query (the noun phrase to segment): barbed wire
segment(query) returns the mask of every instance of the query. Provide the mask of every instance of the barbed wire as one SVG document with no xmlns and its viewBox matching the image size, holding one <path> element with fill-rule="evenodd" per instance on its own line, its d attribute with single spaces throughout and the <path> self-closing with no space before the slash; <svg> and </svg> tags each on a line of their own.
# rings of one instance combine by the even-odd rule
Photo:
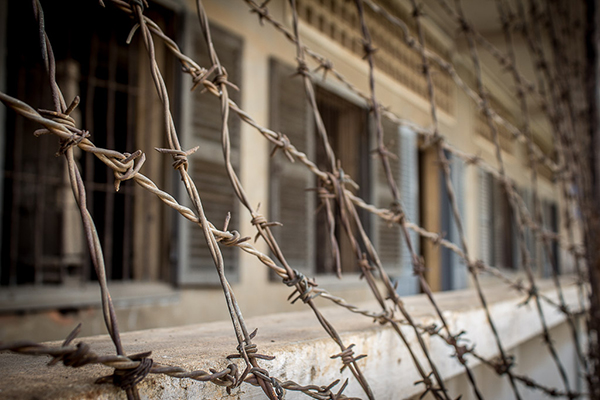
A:
<svg viewBox="0 0 600 400">
<path fill-rule="evenodd" d="M 508 196 L 509 204 L 516 222 L 518 234 L 518 242 L 521 259 L 521 265 L 524 267 L 529 284 L 530 296 L 535 302 L 542 326 L 544 339 L 555 363 L 567 392 L 571 394 L 570 384 L 564 366 L 558 356 L 555 348 L 550 336 L 545 316 L 538 296 L 537 295 L 538 291 L 531 265 L 531 257 L 526 245 L 525 236 L 525 230 L 514 194 L 515 190 L 511 185 L 504 184 L 504 189 Z M 483 114 L 485 115 L 487 123 L 491 132 L 496 151 L 496 158 L 501 175 L 506 176 L 504 161 L 500 144 L 498 131 L 489 111 L 487 95 L 484 88 L 480 60 L 473 35 L 471 26 L 464 16 L 464 12 L 460 0 L 455 0 L 455 9 L 462 23 L 462 32 L 466 36 L 476 78 L 479 94 L 483 101 Z M 513 387 L 516 392 L 516 387 L 513 382 Z M 531 149 L 533 146 L 527 146 Z M 446 2 L 442 0 L 438 2 Z M 529 297 L 526 301 L 530 301 Z"/>
<path fill-rule="evenodd" d="M 48 354 L 53 356 L 52 364 L 59 362 L 75 367 L 91 364 L 102 364 L 115 369 L 113 375 L 99 379 L 125 389 L 129 400 L 140 398 L 135 387 L 148 373 L 163 373 L 174 377 L 210 381 L 231 390 L 244 382 L 260 387 L 268 398 L 281 399 L 285 390 L 295 390 L 317 399 L 342 399 L 347 380 L 335 394 L 332 390 L 339 380 L 327 386 L 302 386 L 291 381 L 281 382 L 259 366 L 258 359 L 271 360 L 271 356 L 261 355 L 252 340 L 258 331 L 249 332 L 226 275 L 220 245 L 235 246 L 256 257 L 279 276 L 284 284 L 295 289 L 288 299 L 301 300 L 309 306 L 324 329 L 340 348 L 340 352 L 330 358 L 341 358 L 343 369 L 349 368 L 369 398 L 375 397 L 357 362 L 367 355 L 354 356 L 353 344 L 346 346 L 336 330 L 317 308 L 313 300 L 317 296 L 383 324 L 390 324 L 407 348 L 425 386 L 424 395 L 428 393 L 439 399 L 451 399 L 422 335 L 437 335 L 456 351 L 454 356 L 464 367 L 476 397 L 482 398 L 464 355 L 471 354 L 500 374 L 509 377 L 515 396 L 521 398 L 515 382 L 519 381 L 552 396 L 574 398 L 582 395 L 572 391 L 563 365 L 551 340 L 541 303 L 545 301 L 565 314 L 574 338 L 579 361 L 586 366 L 577 337 L 574 315 L 567 307 L 558 278 L 552 275 L 558 294 L 558 303 L 539 293 L 531 267 L 531 258 L 525 244 L 525 227 L 531 229 L 542 242 L 550 257 L 549 242 L 556 241 L 572 253 L 579 277 L 580 294 L 584 289 L 580 261 L 583 251 L 575 245 L 573 228 L 569 222 L 567 245 L 561 235 L 544 228 L 538 203 L 536 164 L 544 165 L 557 175 L 566 195 L 568 182 L 574 179 L 587 191 L 590 177 L 576 177 L 575 171 L 586 166 L 572 157 L 582 144 L 576 140 L 575 109 L 573 97 L 565 86 L 566 73 L 553 77 L 560 89 L 550 89 L 552 102 L 560 105 L 548 117 L 558 119 L 566 113 L 568 130 L 560 120 L 556 124 L 560 161 L 557 165 L 532 142 L 528 124 L 518 129 L 492 109 L 483 85 L 476 42 L 511 69 L 517 88 L 517 96 L 524 102 L 527 93 L 549 108 L 544 85 L 531 83 L 518 71 L 512 49 L 504 55 L 468 24 L 458 0 L 453 8 L 443 0 L 436 0 L 461 26 L 468 42 L 477 82 L 477 90 L 471 89 L 456 72 L 454 66 L 426 48 L 421 24 L 422 12 L 415 0 L 411 0 L 418 37 L 411 36 L 406 23 L 369 0 L 355 0 L 369 72 L 369 94 L 362 93 L 333 68 L 333 63 L 303 45 L 298 31 L 299 19 L 294 0 L 290 0 L 293 34 L 269 15 L 266 1 L 259 5 L 250 0 L 244 0 L 258 16 L 260 22 L 268 21 L 296 45 L 298 69 L 330 167 L 324 172 L 304 153 L 299 151 L 284 134 L 263 127 L 229 98 L 228 87 L 234 87 L 221 64 L 212 41 L 208 18 L 201 0 L 196 1 L 198 17 L 209 52 L 211 67 L 204 68 L 182 53 L 175 42 L 161 31 L 156 23 L 144 15 L 146 0 L 106 0 L 135 20 L 128 42 L 139 29 L 150 60 L 152 78 L 162 103 L 168 147 L 157 151 L 171 155 L 193 205 L 193 210 L 181 205 L 170 195 L 140 173 L 145 160 L 144 152 L 123 153 L 96 147 L 89 139 L 89 132 L 77 128 L 69 115 L 79 103 L 78 97 L 67 107 L 56 81 L 54 59 L 39 0 L 33 0 L 35 16 L 40 27 L 40 47 L 49 76 L 55 110 L 37 112 L 25 103 L 0 92 L 0 101 L 27 118 L 44 126 L 36 135 L 51 133 L 60 137 L 59 154 L 65 154 L 72 188 L 82 216 L 90 250 L 101 288 L 103 312 L 108 331 L 117 350 L 117 356 L 98 356 L 82 343 L 71 347 L 79 327 L 58 347 L 51 348 L 30 342 L 0 344 L 0 350 L 6 349 L 24 354 Z M 86 205 L 85 187 L 73 154 L 74 146 L 93 154 L 114 172 L 117 192 L 122 181 L 132 180 L 202 228 L 218 273 L 238 343 L 237 353 L 226 358 L 241 358 L 246 366 L 240 374 L 235 363 L 220 371 L 186 371 L 179 367 L 154 365 L 149 352 L 126 356 L 120 340 L 116 317 L 107 284 L 101 245 Z M 298 160 L 319 178 L 318 194 L 325 207 L 330 228 L 330 240 L 338 266 L 340 254 L 333 227 L 337 217 L 348 239 L 362 274 L 382 310 L 375 312 L 358 308 L 316 286 L 315 282 L 289 266 L 269 228 L 277 223 L 269 222 L 250 205 L 232 162 L 228 122 L 231 110 L 284 153 L 290 161 Z M 167 88 L 155 57 L 153 35 L 162 41 L 181 64 L 184 72 L 192 76 L 192 89 L 201 86 L 221 100 L 221 135 L 225 167 L 236 196 L 249 212 L 253 224 L 281 266 L 252 246 L 237 231 L 218 230 L 206 219 L 201 199 L 193 180 L 187 171 L 188 157 L 198 149 L 182 150 L 171 112 Z M 377 149 L 394 202 L 389 209 L 381 209 L 367 203 L 344 186 L 353 182 L 345 173 L 331 146 L 319 111 L 305 54 L 316 60 L 325 75 L 329 72 L 368 103 L 376 121 Z M 529 287 L 506 276 L 498 269 L 471 258 L 450 176 L 449 161 L 444 154 L 445 150 L 470 163 L 490 170 L 504 186 L 518 227 L 520 252 Z M 439 164 L 443 173 L 454 220 L 459 232 L 460 246 L 409 221 L 404 213 L 401 196 L 388 159 L 390 153 L 385 147 L 382 117 L 410 126 L 426 138 L 426 146 L 436 146 Z M 434 243 L 448 248 L 463 258 L 472 277 L 500 353 L 498 360 L 486 360 L 478 356 L 460 340 L 464 332 L 453 335 L 424 275 L 425 263 L 416 252 L 409 233 L 409 228 Z M 374 48 L 366 21 L 363 3 L 402 29 L 408 47 L 420 54 L 427 84 L 433 128 L 425 129 L 403 120 L 379 104 L 375 92 Z M 513 373 L 514 358 L 506 353 L 492 319 L 478 276 L 483 270 L 490 273 L 534 300 L 542 325 L 544 339 L 563 379 L 564 391 L 546 387 L 528 378 Z M 441 135 L 438 128 L 434 86 L 429 67 L 430 63 L 445 71 L 484 113 L 496 147 L 497 169 L 453 147 Z M 413 320 L 399 296 L 358 216 L 357 206 L 400 226 L 412 261 L 413 271 L 440 320 L 441 328 L 423 327 Z M 496 124 L 503 126 L 527 147 L 534 191 L 534 209 L 531 214 L 505 171 Z M 401 323 L 411 327 L 432 372 L 426 371 L 400 327 Z M 554 52 L 564 45 L 556 27 L 549 23 Z M 555 60 L 557 71 L 562 72 L 567 68 L 577 71 L 578 65 L 566 66 Z M 582 200 L 566 196 L 567 204 L 582 204 Z M 503 27 L 509 43 L 510 25 L 507 21 Z M 334 216 L 330 202 L 335 202 L 340 215 Z M 505 7 L 502 0 L 497 0 L 501 18 Z M 396 310 L 403 316 L 403 321 L 393 318 Z M 556 102 L 555 93 L 562 92 L 561 103 Z M 377 278 L 383 284 L 385 297 L 378 287 Z M 530 36 L 532 49 L 536 46 Z"/>
<path fill-rule="evenodd" d="M 542 227 L 531 218 L 524 202 L 517 192 L 515 194 L 521 207 L 526 225 L 541 239 L 546 236 L 552 240 L 559 242 L 562 248 L 573 254 L 574 257 L 582 258 L 583 250 L 565 240 L 558 234 Z M 514 186 L 514 181 L 507 177 L 503 177 L 496 168 L 488 164 L 479 156 L 462 151 L 449 143 L 441 134 L 437 139 L 445 149 L 464 161 L 468 165 L 478 166 L 492 175 L 501 182 L 507 182 Z M 370 98 L 339 73 L 330 60 L 316 53 L 303 44 L 305 52 L 318 62 L 317 71 L 322 69 L 331 74 L 354 93 L 369 103 Z M 252 0 L 244 0 L 258 16 L 260 21 L 267 21 L 271 24 L 289 40 L 295 43 L 293 35 L 279 22 L 270 16 L 267 6 L 260 6 Z M 401 118 L 395 114 L 387 107 L 380 105 L 382 109 L 382 115 L 391 121 L 399 125 L 408 127 L 423 136 L 426 142 L 430 142 L 429 136 L 433 136 L 433 131 L 408 120 Z M 314 173 L 321 179 L 325 179 L 324 172 L 317 170 L 314 164 L 306 161 L 306 155 L 300 152 L 297 156 L 296 149 L 292 144 L 288 152 L 297 157 Z M 381 11 L 384 16 L 395 18 L 388 13 Z M 418 43 L 410 49 L 419 50 Z M 400 27 L 406 27 L 406 23 L 398 23 Z M 412 43 L 414 38 L 408 36 L 408 41 Z M 365 4 L 372 4 L 372 2 L 365 1 Z"/>
</svg>

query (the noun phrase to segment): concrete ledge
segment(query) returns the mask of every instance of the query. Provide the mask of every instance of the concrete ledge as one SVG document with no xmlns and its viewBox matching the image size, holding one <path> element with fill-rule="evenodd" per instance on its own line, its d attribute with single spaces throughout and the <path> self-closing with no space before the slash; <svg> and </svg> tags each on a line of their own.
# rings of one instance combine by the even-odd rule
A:
<svg viewBox="0 0 600 400">
<path fill-rule="evenodd" d="M 344 394 L 365 397 L 347 369 L 340 374 L 340 359 L 331 360 L 330 356 L 339 353 L 339 348 L 327 336 L 310 310 L 295 313 L 279 314 L 247 319 L 249 329 L 260 328 L 255 340 L 260 353 L 276 356 L 274 361 L 260 361 L 260 365 L 281 380 L 289 379 L 301 384 L 327 385 L 336 379 L 350 378 L 350 385 Z M 373 323 L 365 317 L 355 315 L 339 307 L 325 307 L 321 310 L 341 334 L 346 345 L 356 343 L 355 354 L 368 354 L 368 358 L 358 361 L 378 399 L 408 398 L 422 392 L 422 386 L 414 386 L 414 382 L 420 379 L 404 346 L 392 328 Z M 94 385 L 94 380 L 100 376 L 110 374 L 111 370 L 101 366 L 91 366 L 75 369 L 62 366 L 46 367 L 47 357 L 35 357 L 5 353 L 0 353 L 0 399 L 56 399 L 125 398 L 124 393 L 108 385 Z M 130 354 L 152 350 L 155 363 L 180 366 L 188 370 L 216 368 L 223 368 L 230 362 L 224 357 L 235 352 L 236 343 L 230 323 L 219 322 L 200 325 L 125 333 L 122 337 L 125 349 Z M 486 295 L 504 345 L 508 349 L 512 349 L 541 334 L 541 326 L 537 312 L 533 304 L 518 307 L 524 298 L 502 285 L 486 288 Z M 466 338 L 476 345 L 477 352 L 486 358 L 496 355 L 496 346 L 475 292 L 470 290 L 436 294 L 455 333 L 466 329 Z M 142 398 L 157 399 L 211 399 L 220 398 L 245 399 L 264 398 L 259 389 L 244 384 L 228 397 L 224 389 L 213 384 L 173 378 L 162 375 L 150 375 L 139 387 Z M 450 357 L 453 351 L 439 339 L 425 337 L 433 357 L 445 380 L 460 376 L 464 371 L 455 359 Z M 405 298 L 407 309 L 416 320 L 423 324 L 436 323 L 434 312 L 423 295 Z M 114 349 L 107 336 L 96 336 L 76 340 L 86 342 L 97 354 L 114 354 Z M 564 322 L 564 316 L 547 306 L 543 306 L 550 327 L 555 327 Z M 565 286 L 565 296 L 570 308 L 577 309 L 577 292 L 575 286 Z M 413 344 L 416 353 L 420 354 L 414 335 L 408 326 L 403 329 Z M 549 297 L 556 298 L 549 282 L 543 282 L 540 287 Z M 288 392 L 287 399 L 307 398 L 304 394 Z M 555 376 L 548 376 L 550 387 L 560 385 Z M 362 307 L 377 310 L 376 303 L 366 303 Z M 470 357 L 469 366 L 477 366 L 477 361 Z"/>
<path fill-rule="evenodd" d="M 55 309 L 65 309 L 100 308 L 100 290 L 98 284 L 93 282 L 84 284 L 65 287 L 61 286 L 22 286 L 3 288 L 0 294 L 0 314 L 20 312 L 34 312 Z M 122 307 L 137 305 L 168 303 L 177 301 L 179 297 L 177 290 L 173 289 L 171 285 L 160 283 L 111 282 L 110 286 L 111 294 L 115 306 Z"/>
</svg>

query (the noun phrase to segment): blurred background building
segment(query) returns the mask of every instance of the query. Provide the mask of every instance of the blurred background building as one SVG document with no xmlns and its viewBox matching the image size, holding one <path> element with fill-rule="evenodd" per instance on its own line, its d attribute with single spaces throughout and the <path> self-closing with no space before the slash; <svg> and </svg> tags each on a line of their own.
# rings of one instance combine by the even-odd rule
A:
<svg viewBox="0 0 600 400">
<path fill-rule="evenodd" d="M 64 161 L 54 156 L 59 146 L 55 137 L 31 135 L 38 127 L 2 107 L 0 111 L 0 217 L 2 222 L 0 270 L 0 340 L 46 340 L 63 338 L 81 320 L 84 335 L 105 333 L 95 274 L 87 250 L 77 206 L 72 194 Z M 82 152 L 78 156 L 87 190 L 87 199 L 103 245 L 111 290 L 123 331 L 197 323 L 228 318 L 225 303 L 202 231 L 129 180 L 116 193 L 113 174 L 93 156 Z M 79 126 L 90 131 L 95 145 L 128 153 L 140 149 L 148 156 L 142 172 L 185 204 L 185 193 L 168 157 L 153 150 L 166 144 L 162 107 L 150 75 L 149 63 L 139 32 L 126 43 L 133 21 L 109 4 L 105 9 L 93 1 L 41 1 L 57 62 L 57 77 L 68 101 L 79 94 L 82 103 L 73 115 Z M 352 303 L 370 298 L 368 287 L 359 280 L 359 270 L 347 239 L 339 235 L 344 280 L 337 280 L 316 191 L 316 178 L 301 163 L 290 164 L 281 151 L 270 158 L 271 146 L 256 131 L 233 115 L 230 119 L 233 162 L 252 202 L 270 219 L 284 224 L 273 230 L 291 265 Z M 285 134 L 295 146 L 320 165 L 327 161 L 318 140 L 301 78 L 293 77 L 297 68 L 295 47 L 269 24 L 263 26 L 243 1 L 211 1 L 206 1 L 215 47 L 230 79 L 241 91 L 230 91 L 232 98 L 260 124 Z M 191 81 L 161 41 L 157 40 L 156 55 L 169 91 L 176 124 L 185 148 L 200 147 L 190 158 L 189 170 L 198 187 L 208 218 L 219 227 L 231 212 L 230 228 L 253 237 L 255 228 L 235 197 L 224 168 L 221 146 L 219 99 L 199 88 L 191 93 Z M 392 200 L 380 164 L 373 154 L 376 133 L 368 102 L 322 70 L 312 72 L 318 103 L 333 147 L 345 171 L 358 184 L 355 193 L 377 207 L 389 207 Z M 449 153 L 451 174 L 468 243 L 481 260 L 517 277 L 522 269 L 516 241 L 515 224 L 504 188 L 493 176 L 476 166 L 469 166 Z M 412 127 L 384 120 L 386 143 L 396 156 L 392 163 L 408 219 L 460 245 L 444 181 L 435 152 Z M 420 55 L 405 44 L 400 29 L 367 8 L 367 23 L 374 40 L 378 100 L 399 116 L 419 126 L 431 127 L 430 105 Z M 51 108 L 50 90 L 40 55 L 38 31 L 30 2 L 0 0 L 0 89 L 38 108 Z M 341 0 L 298 0 L 301 34 L 305 45 L 330 59 L 338 71 L 363 92 L 368 94 L 368 69 L 354 3 Z M 446 74 L 434 69 L 440 133 L 459 149 L 496 166 L 495 147 L 483 112 Z M 231 247 L 224 249 L 226 271 L 245 316 L 304 309 L 285 300 L 290 291 L 257 260 Z M 192 0 L 154 0 L 145 12 L 202 67 L 210 64 Z M 455 66 L 461 78 L 475 89 L 476 81 L 465 38 L 433 0 L 424 2 L 425 39 L 429 49 Z M 401 296 L 420 292 L 400 230 L 366 212 L 360 216 L 389 274 L 397 281 Z M 425 263 L 430 286 L 440 291 L 468 288 L 467 269 L 456 254 L 413 235 Z M 523 122 L 511 74 L 482 51 L 483 79 L 494 110 L 517 127 Z M 510 131 L 500 127 L 500 140 L 508 174 L 531 209 L 533 200 L 525 144 L 514 140 Z M 493 1 L 465 0 L 467 17 L 489 42 L 504 50 L 504 37 Z M 546 229 L 565 233 L 559 210 L 564 202 L 551 170 L 539 167 L 539 192 Z M 550 257 L 527 231 L 528 243 L 538 277 L 548 277 L 553 264 L 561 274 L 572 272 L 569 255 L 554 245 Z M 548 113 L 532 103 L 529 117 L 534 144 L 550 159 L 557 158 Z M 525 40 L 514 41 L 519 69 L 532 83 L 536 78 Z M 271 1 L 270 14 L 290 29 L 292 15 L 286 1 Z M 412 9 L 408 1 L 380 1 L 392 13 L 409 22 Z M 581 25 L 570 49 L 578 57 L 584 47 Z M 259 240 L 255 245 L 265 253 L 269 249 Z M 309 62 L 311 72 L 319 66 Z"/>
</svg>

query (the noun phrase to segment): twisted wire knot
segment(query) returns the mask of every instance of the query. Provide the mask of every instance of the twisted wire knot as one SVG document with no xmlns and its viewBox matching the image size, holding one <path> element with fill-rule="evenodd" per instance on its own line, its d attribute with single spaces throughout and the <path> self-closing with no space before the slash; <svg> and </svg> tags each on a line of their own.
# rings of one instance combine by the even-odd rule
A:
<svg viewBox="0 0 600 400">
<path fill-rule="evenodd" d="M 444 141 L 443 137 L 436 132 L 434 135 L 427 135 L 425 139 L 422 148 L 425 149 L 439 145 Z"/>
<path fill-rule="evenodd" d="M 229 395 L 232 387 L 236 387 L 239 381 L 239 377 L 238 368 L 236 364 L 232 363 L 227 366 L 227 368 L 230 371 L 223 376 L 215 378 L 216 379 L 210 380 L 214 383 L 221 386 L 225 386 Z"/>
<path fill-rule="evenodd" d="M 370 264 L 368 258 L 367 260 L 366 254 L 363 253 L 362 257 L 358 262 L 361 271 L 363 271 L 360 276 L 361 280 L 364 276 L 364 271 L 375 271 L 376 269 L 375 267 Z"/>
<path fill-rule="evenodd" d="M 393 216 L 393 222 L 396 223 L 403 224 L 405 220 L 406 216 L 403 211 L 403 209 L 401 204 L 397 199 L 390 204 L 390 211 L 392 212 Z"/>
<path fill-rule="evenodd" d="M 363 40 L 363 49 L 365 53 L 365 54 L 362 59 L 366 59 L 376 52 L 378 49 L 374 47 L 370 41 Z"/>
<path fill-rule="evenodd" d="M 71 137 L 67 139 L 59 139 L 60 147 L 55 156 L 62 156 L 68 149 L 81 143 L 82 141 L 90 136 L 88 131 L 77 129 L 75 121 L 70 115 L 80 102 L 79 96 L 77 95 L 64 113 L 42 109 L 37 109 L 40 115 L 53 121 L 65 127 L 67 131 L 71 132 Z M 49 129 L 39 129 L 34 132 L 34 136 L 38 136 L 49 133 Z"/>
<path fill-rule="evenodd" d="M 249 359 L 254 358 L 258 351 L 258 347 L 256 344 L 252 343 L 244 343 L 239 345 L 235 348 L 241 353 L 244 352 L 248 357 Z"/>
<path fill-rule="evenodd" d="M 496 358 L 495 360 L 491 362 L 492 365 L 494 369 L 498 375 L 503 375 L 507 373 L 514 365 L 514 356 L 510 355 L 503 358 L 501 357 Z"/>
<path fill-rule="evenodd" d="M 269 14 L 268 8 L 266 7 L 267 3 L 271 0 L 269 0 L 264 2 L 259 6 L 254 8 L 249 12 L 254 13 L 258 15 L 259 22 L 262 27 L 264 24 L 264 18 L 269 19 L 270 15 Z"/>
<path fill-rule="evenodd" d="M 63 362 L 63 365 L 75 368 L 83 366 L 89 364 L 97 359 L 96 355 L 90 354 L 90 346 L 81 342 L 76 345 L 76 349 L 72 351 L 68 352 L 63 355 L 55 357 L 51 362 L 51 364 L 55 364 L 61 361 Z"/>
<path fill-rule="evenodd" d="M 239 91 L 238 87 L 232 83 L 228 81 L 228 74 L 225 68 L 221 66 L 220 69 L 221 73 L 217 74 L 213 80 L 213 84 L 216 86 L 226 85 L 231 87 Z"/>
<path fill-rule="evenodd" d="M 455 348 L 456 351 L 455 355 L 461 364 L 466 364 L 466 359 L 464 358 L 466 354 L 468 354 L 472 352 L 473 348 L 470 348 L 465 345 L 456 345 Z"/>
<path fill-rule="evenodd" d="M 413 270 L 413 274 L 416 276 L 424 274 L 426 271 L 425 263 L 423 258 L 418 255 L 414 254 L 412 258 Z"/>
<path fill-rule="evenodd" d="M 182 168 L 187 171 L 189 163 L 187 157 L 191 155 L 199 149 L 199 145 L 195 147 L 186 151 L 175 149 L 159 148 L 155 148 L 156 151 L 163 154 L 169 154 L 173 156 L 174 161 L 172 165 L 175 170 Z"/>
<path fill-rule="evenodd" d="M 332 62 L 330 60 L 326 59 L 322 58 L 324 59 L 319 59 L 319 66 L 315 69 L 315 73 L 320 72 L 318 71 L 323 70 L 323 75 L 322 79 L 325 80 L 328 72 L 333 70 L 334 67 Z"/>
<path fill-rule="evenodd" d="M 360 189 L 358 185 L 352 178 L 349 174 L 345 173 L 339 164 L 335 173 L 336 174 L 330 174 L 330 180 L 331 178 L 333 183 L 333 181 L 337 181 L 337 183 L 340 187 L 342 189 L 346 188 L 346 183 L 356 190 Z"/>
<path fill-rule="evenodd" d="M 354 352 L 352 348 L 356 345 L 352 344 L 346 348 L 346 349 L 339 353 L 330 357 L 332 359 L 341 358 L 343 365 L 339 372 L 341 372 L 350 365 L 355 362 L 368 356 L 365 354 L 355 357 L 354 356 Z"/>
<path fill-rule="evenodd" d="M 249 377 L 246 381 L 251 384 L 257 386 L 259 385 L 258 378 L 262 379 L 270 383 L 275 391 L 278 399 L 281 400 L 284 398 L 284 389 L 276 378 L 270 377 L 268 371 L 259 367 L 255 367 L 251 369 L 248 372 L 254 376 L 254 378 Z"/>
<path fill-rule="evenodd" d="M 146 158 L 144 153 L 140 150 L 138 150 L 132 154 L 128 153 L 124 153 L 124 158 L 120 160 L 114 160 L 115 164 L 122 167 L 126 169 L 124 173 L 114 169 L 115 185 L 115 189 L 117 192 L 119 191 L 121 182 L 127 180 L 132 179 L 139 171 L 145 162 Z"/>
<path fill-rule="evenodd" d="M 523 306 L 528 304 L 532 299 L 537 298 L 539 294 L 536 286 L 532 285 L 527 290 L 527 297 L 523 302 L 519 304 L 519 306 Z"/>
<path fill-rule="evenodd" d="M 435 387 L 434 384 L 433 380 L 431 378 L 433 374 L 433 371 L 421 380 L 415 382 L 414 385 L 423 384 L 426 386 L 426 390 L 421 394 L 420 398 L 423 398 L 430 392 L 434 394 L 442 392 L 444 392 L 444 390 L 438 387 Z M 438 397 L 439 399 L 439 396 L 435 396 L 433 397 Z"/>
<path fill-rule="evenodd" d="M 113 385 L 121 388 L 127 390 L 132 388 L 143 380 L 150 372 L 153 365 L 153 359 L 145 357 L 151 353 L 145 353 L 139 359 L 140 363 L 137 367 L 130 369 L 116 369 L 113 375 Z M 135 361 L 135 358 L 131 359 Z"/>
<path fill-rule="evenodd" d="M 249 341 L 254 338 L 258 331 L 258 327 L 254 331 L 249 334 L 248 342 L 245 341 L 239 344 L 235 349 L 239 352 L 236 354 L 229 355 L 225 358 L 232 359 L 243 358 L 249 360 L 255 358 L 267 360 L 272 360 L 276 357 L 262 354 L 258 354 L 258 346 Z"/>
<path fill-rule="evenodd" d="M 213 82 L 215 85 L 228 84 L 228 75 L 225 68 L 221 67 L 222 72 L 221 73 L 216 75 L 213 79 Z"/>
<path fill-rule="evenodd" d="M 437 233 L 435 237 L 431 241 L 434 246 L 439 246 L 444 238 L 445 236 L 444 232 L 439 232 L 441 233 Z"/>
<path fill-rule="evenodd" d="M 251 222 L 253 226 L 257 226 L 263 229 L 270 227 L 277 226 L 283 226 L 283 224 L 275 221 L 269 222 L 263 215 L 255 213 L 254 212 Z"/>
<path fill-rule="evenodd" d="M 295 162 L 295 161 L 290 151 L 291 143 L 288 137 L 280 132 L 277 132 L 277 137 L 275 140 L 275 146 L 271 152 L 270 156 L 273 157 L 278 150 L 282 150 L 285 155 L 291 162 Z"/>
<path fill-rule="evenodd" d="M 472 351 L 473 349 L 468 347 L 465 345 L 458 344 L 461 339 L 461 336 L 466 333 L 464 330 L 455 335 L 450 335 L 445 338 L 445 341 L 450 345 L 454 347 L 456 353 L 454 355 L 458 359 L 461 364 L 466 364 L 466 360 L 465 360 L 464 356 Z"/>
<path fill-rule="evenodd" d="M 296 286 L 295 290 L 288 296 L 288 301 L 294 297 L 297 293 L 298 296 L 290 302 L 293 304 L 300 298 L 305 304 L 312 299 L 319 296 L 321 294 L 320 292 L 316 293 L 312 296 L 309 295 L 313 291 L 313 287 L 317 285 L 310 280 L 303 274 L 295 269 L 293 269 L 295 277 L 283 279 L 283 283 L 290 287 Z"/>
<path fill-rule="evenodd" d="M 250 237 L 241 237 L 241 235 L 237 230 L 233 230 L 229 232 L 232 234 L 232 237 L 230 238 L 223 237 L 217 238 L 217 242 L 221 243 L 226 246 L 235 246 L 246 241 L 250 239 Z"/>
<path fill-rule="evenodd" d="M 426 393 L 433 388 L 433 382 L 431 378 L 433 372 L 430 372 L 428 375 L 421 380 L 415 382 L 414 385 L 423 384 L 425 385 L 427 389 L 425 393 Z"/>
<path fill-rule="evenodd" d="M 433 323 L 424 327 L 423 326 L 423 331 L 427 333 L 431 336 L 436 335 L 439 333 L 442 328 L 443 327 L 439 327 L 437 324 Z"/>
<path fill-rule="evenodd" d="M 78 133 L 74 132 L 70 138 L 66 140 L 61 140 L 59 149 L 55 155 L 60 156 L 66 153 L 69 148 L 79 145 L 83 140 L 90 137 L 89 131 L 82 130 Z"/>
<path fill-rule="evenodd" d="M 190 91 L 194 91 L 197 87 L 205 82 L 210 75 L 214 72 L 217 67 L 216 65 L 212 65 L 208 70 L 204 68 L 197 68 L 193 66 L 191 67 L 183 67 L 183 71 L 190 74 L 192 76 L 192 80 L 193 84 Z"/>
<path fill-rule="evenodd" d="M 471 263 L 468 264 L 468 268 L 470 272 L 474 274 L 478 274 L 482 272 L 485 268 L 485 265 L 483 261 L 481 260 L 476 260 L 475 262 Z"/>
<path fill-rule="evenodd" d="M 466 158 L 465 163 L 467 165 L 478 165 L 482 160 L 482 158 L 478 155 L 472 155 Z"/>
<path fill-rule="evenodd" d="M 296 72 L 294 75 L 295 76 L 308 76 L 310 71 L 305 61 L 301 59 L 297 59 L 298 65 Z"/>
<path fill-rule="evenodd" d="M 257 226 L 264 226 L 267 224 L 267 220 L 266 219 L 263 215 L 259 214 L 255 214 L 257 215 L 254 215 L 251 221 L 252 225 Z"/>
</svg>

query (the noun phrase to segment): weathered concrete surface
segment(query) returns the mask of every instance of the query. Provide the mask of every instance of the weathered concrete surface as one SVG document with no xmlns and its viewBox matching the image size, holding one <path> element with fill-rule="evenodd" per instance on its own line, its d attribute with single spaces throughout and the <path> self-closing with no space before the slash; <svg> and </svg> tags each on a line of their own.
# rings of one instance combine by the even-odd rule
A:
<svg viewBox="0 0 600 400">
<path fill-rule="evenodd" d="M 310 310 L 295 313 L 279 314 L 247 319 L 249 329 L 260 328 L 255 341 L 261 353 L 276 356 L 274 361 L 259 361 L 260 365 L 281 380 L 289 379 L 299 383 L 327 385 L 334 380 L 350 377 L 349 371 L 340 372 L 341 360 L 328 357 L 339 352 L 339 348 L 327 337 Z M 404 346 L 392 329 L 351 313 L 339 307 L 323 307 L 323 313 L 341 333 L 346 346 L 354 342 L 356 354 L 368 354 L 367 358 L 359 362 L 378 399 L 406 398 L 420 392 L 423 388 L 413 385 L 419 378 Z M 124 393 L 108 385 L 97 385 L 93 383 L 99 376 L 111 374 L 111 370 L 101 366 L 88 366 L 77 369 L 67 368 L 61 365 L 50 367 L 45 365 L 49 358 L 1 353 L 0 358 L 0 399 L 60 399 L 125 398 Z M 224 357 L 235 352 L 236 343 L 231 326 L 226 321 L 199 325 L 124 333 L 122 339 L 128 354 L 152 350 L 155 363 L 180 366 L 189 370 L 225 367 L 230 362 Z M 524 298 L 502 285 L 486 289 L 487 298 L 504 344 L 510 350 L 541 334 L 539 319 L 533 305 L 517 306 Z M 467 290 L 436 295 L 444 306 L 444 312 L 455 333 L 463 329 L 480 354 L 491 358 L 497 351 L 484 315 L 474 291 Z M 228 397 L 225 390 L 210 383 L 202 383 L 186 379 L 176 379 L 161 375 L 150 375 L 139 387 L 142 398 L 188 399 L 241 398 L 245 399 L 264 398 L 260 391 L 249 385 L 243 385 Z M 438 339 L 425 338 L 432 354 L 445 379 L 458 378 L 463 371 L 460 365 L 449 357 L 453 351 Z M 422 295 L 404 299 L 407 309 L 415 319 L 424 324 L 436 322 L 432 308 Z M 97 354 L 114 354 L 114 349 L 107 335 L 76 339 L 89 344 Z M 559 326 L 564 320 L 561 314 L 546 307 L 546 316 L 550 327 Z M 569 305 L 576 307 L 576 289 L 570 285 L 565 292 Z M 346 394 L 362 396 L 359 386 L 351 379 Z M 403 329 L 419 355 L 413 332 L 408 326 Z M 559 380 L 549 375 L 550 386 L 557 386 Z M 365 303 L 362 307 L 377 310 L 376 303 Z M 286 398 L 307 398 L 303 395 L 290 393 Z M 547 295 L 555 297 L 554 292 L 546 285 Z"/>
</svg>

